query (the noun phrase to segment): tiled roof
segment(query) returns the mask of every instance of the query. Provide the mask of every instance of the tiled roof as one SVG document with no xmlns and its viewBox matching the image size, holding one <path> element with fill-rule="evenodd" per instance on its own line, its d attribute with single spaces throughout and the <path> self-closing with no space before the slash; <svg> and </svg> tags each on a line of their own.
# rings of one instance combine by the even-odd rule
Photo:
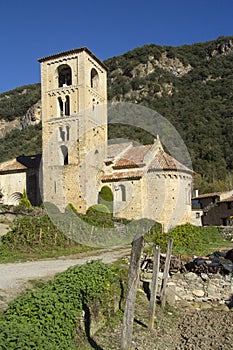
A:
<svg viewBox="0 0 233 350">
<path fill-rule="evenodd" d="M 225 191 L 221 192 L 215 192 L 203 194 L 201 194 L 194 198 L 192 199 L 199 199 L 203 198 L 214 197 L 218 196 L 219 197 L 223 194 L 225 194 L 229 191 Z"/>
<path fill-rule="evenodd" d="M 231 196 L 229 197 L 224 199 L 219 202 L 233 202 L 233 196 Z"/>
<path fill-rule="evenodd" d="M 132 142 L 120 142 L 118 143 L 108 144 L 107 151 L 107 161 L 112 160 L 117 156 L 121 154 L 123 152 L 127 150 L 128 148 L 132 146 Z"/>
<path fill-rule="evenodd" d="M 106 70 L 107 70 L 107 68 L 105 64 L 100 60 L 86 47 L 80 47 L 82 48 L 78 48 L 63 52 L 62 52 L 55 54 L 40 58 L 39 60 L 38 58 L 38 62 L 44 62 L 52 59 L 56 59 L 62 56 L 74 54 L 77 54 L 84 51 L 86 52 L 93 58 Z"/>
<path fill-rule="evenodd" d="M 151 163 L 148 170 L 150 171 L 163 170 L 174 170 L 178 171 L 179 170 L 192 173 L 192 170 L 187 167 L 179 162 L 171 156 L 165 152 L 163 150 L 159 149 Z"/>
<path fill-rule="evenodd" d="M 27 156 L 20 156 L 14 159 L 4 162 L 0 164 L 0 173 L 11 172 L 13 172 L 25 170 L 28 168 L 39 168 L 41 159 L 41 154 L 37 154 L 39 155 Z"/>
<path fill-rule="evenodd" d="M 0 173 L 4 173 L 6 172 L 13 171 L 26 170 L 26 166 L 25 166 L 17 161 L 16 159 L 12 159 L 12 160 L 7 161 L 0 164 Z"/>
<path fill-rule="evenodd" d="M 152 145 L 140 145 L 142 146 L 138 146 L 132 147 L 125 152 L 124 153 L 120 158 L 115 161 L 113 168 L 115 169 L 119 169 L 137 167 L 141 167 L 145 165 L 144 158 L 148 151 L 151 149 Z"/>
<path fill-rule="evenodd" d="M 106 175 L 102 177 L 102 182 L 108 182 L 120 180 L 127 179 L 140 179 L 142 177 L 143 173 L 143 171 L 137 171 L 139 170 L 135 171 L 116 172 L 112 174 Z"/>
</svg>

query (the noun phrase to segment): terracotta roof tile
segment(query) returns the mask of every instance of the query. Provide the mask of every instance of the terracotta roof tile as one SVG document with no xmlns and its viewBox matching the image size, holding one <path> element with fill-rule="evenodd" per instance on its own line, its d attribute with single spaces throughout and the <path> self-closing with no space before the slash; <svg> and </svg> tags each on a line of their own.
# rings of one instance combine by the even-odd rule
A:
<svg viewBox="0 0 233 350">
<path fill-rule="evenodd" d="M 112 160 L 123 152 L 127 150 L 128 148 L 132 146 L 132 142 L 118 142 L 120 143 L 108 144 L 107 153 L 107 161 Z"/>
<path fill-rule="evenodd" d="M 112 174 L 106 175 L 102 177 L 102 182 L 108 182 L 120 180 L 127 179 L 140 179 L 142 177 L 143 173 L 143 171 L 126 171 L 124 172 L 116 172 Z"/>
<path fill-rule="evenodd" d="M 137 167 L 141 167 L 145 165 L 144 158 L 148 151 L 151 149 L 152 145 L 142 145 L 138 146 L 132 147 L 125 152 L 122 157 L 117 160 L 116 161 L 113 167 L 115 169 L 119 169 Z"/>
<path fill-rule="evenodd" d="M 149 171 L 164 170 L 174 170 L 178 171 L 179 170 L 187 172 L 193 172 L 193 171 L 184 165 L 179 162 L 171 156 L 162 150 L 160 148 L 156 154 L 149 167 Z"/>
</svg>

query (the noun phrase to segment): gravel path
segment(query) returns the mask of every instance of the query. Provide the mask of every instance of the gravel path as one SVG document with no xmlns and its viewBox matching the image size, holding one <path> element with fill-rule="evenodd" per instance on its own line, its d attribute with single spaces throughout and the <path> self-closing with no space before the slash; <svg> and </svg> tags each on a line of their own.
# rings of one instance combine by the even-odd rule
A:
<svg viewBox="0 0 233 350">
<path fill-rule="evenodd" d="M 124 256 L 130 254 L 130 248 L 120 248 L 116 248 L 99 250 L 97 253 L 93 251 L 79 254 L 79 258 L 62 257 L 55 259 L 39 260 L 20 263 L 12 263 L 0 264 L 0 308 L 5 308 L 7 303 L 18 295 L 26 287 L 26 283 L 28 280 L 52 278 L 57 273 L 64 271 L 71 266 L 80 264 L 84 264 L 88 261 L 101 259 L 105 263 L 111 263 Z"/>
</svg>

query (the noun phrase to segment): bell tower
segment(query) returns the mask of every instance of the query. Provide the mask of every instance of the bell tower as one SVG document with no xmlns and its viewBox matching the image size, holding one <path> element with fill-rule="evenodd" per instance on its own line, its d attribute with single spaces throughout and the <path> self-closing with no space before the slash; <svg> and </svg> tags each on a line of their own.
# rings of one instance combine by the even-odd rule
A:
<svg viewBox="0 0 233 350">
<path fill-rule="evenodd" d="M 85 186 L 90 186 L 84 180 L 89 176 L 95 178 L 102 165 L 98 164 L 94 167 L 86 161 L 86 157 L 95 158 L 94 163 L 100 163 L 105 157 L 107 138 L 107 70 L 104 64 L 90 51 L 85 47 L 83 47 L 39 59 L 41 67 L 42 121 L 42 129 L 43 197 L 44 202 L 50 202 L 54 204 L 60 209 L 64 209 L 67 204 L 72 203 L 80 213 L 85 213 L 87 207 L 97 202 L 98 190 L 93 187 L 93 192 L 87 199 Z"/>
</svg>

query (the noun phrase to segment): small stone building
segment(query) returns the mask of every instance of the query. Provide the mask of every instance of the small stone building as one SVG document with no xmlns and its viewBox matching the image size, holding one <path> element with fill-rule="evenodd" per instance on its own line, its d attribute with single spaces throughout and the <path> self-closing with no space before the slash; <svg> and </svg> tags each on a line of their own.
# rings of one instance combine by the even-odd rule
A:
<svg viewBox="0 0 233 350">
<path fill-rule="evenodd" d="M 39 169 L 40 165 L 41 155 L 36 155 L 32 156 L 20 156 L 14 159 L 4 162 L 0 164 L 0 198 L 1 204 L 12 205 L 17 205 L 19 201 L 22 197 L 24 191 L 26 191 L 28 198 L 32 204 L 36 206 L 41 204 L 41 198 L 39 184 Z"/>
<path fill-rule="evenodd" d="M 113 200 L 112 208 L 114 216 L 123 217 L 130 219 L 150 218 L 161 222 L 166 230 L 173 226 L 191 221 L 191 199 L 192 171 L 177 161 L 165 152 L 158 137 L 152 145 L 138 146 L 130 142 L 108 144 L 107 125 L 107 67 L 85 47 L 60 53 L 39 59 L 41 67 L 42 106 L 43 186 L 43 200 L 54 204 L 62 211 L 70 203 L 81 213 L 85 213 L 88 207 L 99 202 L 101 190 L 106 186 L 111 192 Z"/>
<path fill-rule="evenodd" d="M 233 226 L 233 190 L 228 190 L 230 191 L 217 192 L 198 195 L 192 198 L 192 207 L 195 212 L 202 212 L 201 216 L 199 216 L 201 223 L 201 225 L 205 226 L 209 225 L 218 226 Z"/>
</svg>

